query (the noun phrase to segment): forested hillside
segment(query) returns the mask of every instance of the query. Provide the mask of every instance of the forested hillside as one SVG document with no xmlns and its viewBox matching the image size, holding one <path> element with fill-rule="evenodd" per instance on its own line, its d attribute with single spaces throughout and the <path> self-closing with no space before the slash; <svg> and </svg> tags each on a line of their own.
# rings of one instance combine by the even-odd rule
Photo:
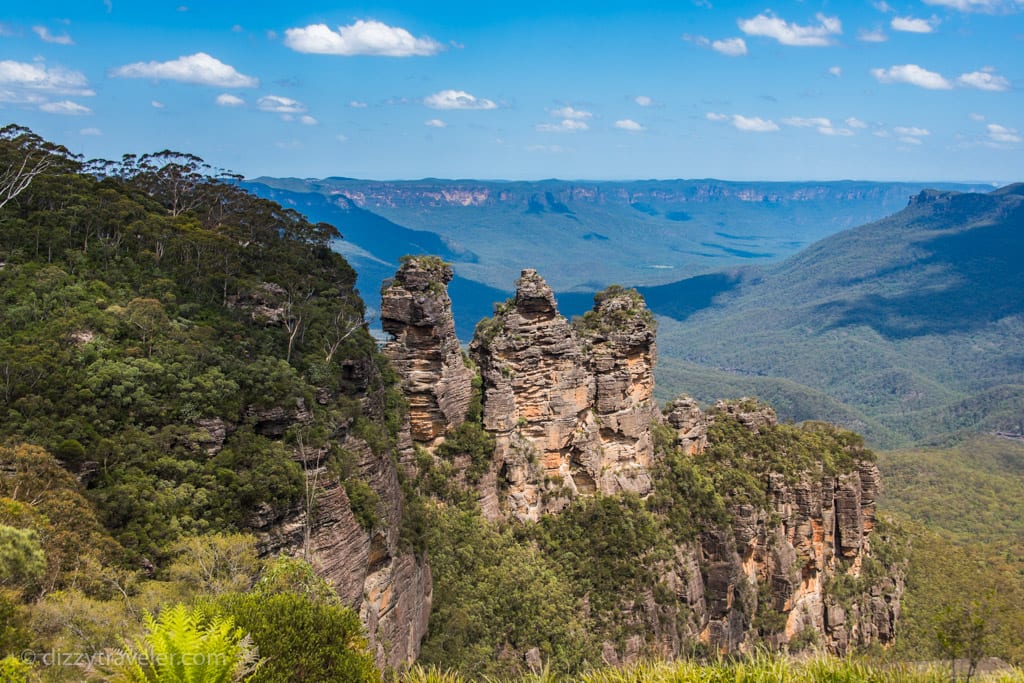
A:
<svg viewBox="0 0 1024 683">
<path fill-rule="evenodd" d="M 176 602 L 206 601 L 193 628 L 216 614 L 233 615 L 266 654 L 277 651 L 286 671 L 301 657 L 327 674 L 378 676 L 357 615 L 301 561 L 274 565 L 257 536 L 321 502 L 323 489 L 340 486 L 354 516 L 369 530 L 402 510 L 368 474 L 366 454 L 342 449 L 346 435 L 359 435 L 386 459 L 401 420 L 400 406 L 365 327 L 353 269 L 328 246 L 338 231 L 242 191 L 193 156 L 169 152 L 86 166 L 61 147 L 11 125 L 0 136 L 0 367 L 0 552 L 0 656 L 24 651 L 85 653 L 102 659 L 144 632 L 143 613 Z M 110 659 L 46 667 L 47 680 L 105 679 L 118 665 Z M 5 659 L 4 680 L 18 680 L 19 663 Z M 323 475 L 310 486 L 307 462 L 313 457 Z M 257 680 L 283 680 L 270 665 Z M 315 521 L 306 524 L 306 557 L 314 557 L 308 543 Z M 315 632 L 326 627 L 336 635 L 318 640 Z"/>
</svg>

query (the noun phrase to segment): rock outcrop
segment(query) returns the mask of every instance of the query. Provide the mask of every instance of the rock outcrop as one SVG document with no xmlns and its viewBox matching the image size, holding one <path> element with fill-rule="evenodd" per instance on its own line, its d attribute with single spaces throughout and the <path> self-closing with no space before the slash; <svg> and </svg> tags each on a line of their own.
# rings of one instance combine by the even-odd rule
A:
<svg viewBox="0 0 1024 683">
<path fill-rule="evenodd" d="M 434 445 L 448 430 L 458 426 L 465 418 L 470 399 L 472 374 L 464 363 L 455 330 L 446 284 L 453 278 L 452 268 L 435 257 L 408 257 L 382 293 L 381 312 L 381 326 L 393 339 L 383 349 L 401 379 L 403 392 L 408 402 L 412 440 L 422 444 Z"/>
<path fill-rule="evenodd" d="M 352 469 L 341 477 L 327 468 L 322 450 L 296 448 L 292 456 L 304 468 L 305 490 L 303 503 L 280 518 L 268 510 L 257 511 L 249 522 L 259 535 L 261 554 L 285 553 L 305 557 L 336 590 L 344 603 L 359 612 L 378 666 L 397 668 L 411 663 L 419 654 L 420 643 L 426 632 L 432 597 L 432 578 L 426 558 L 403 547 L 400 541 L 404 500 L 394 459 L 388 452 L 375 453 L 368 442 L 353 432 L 353 422 L 340 425 L 331 442 L 350 456 Z M 364 418 L 381 420 L 382 397 L 370 388 L 377 370 L 369 358 L 352 376 L 366 378 L 367 384 L 357 388 Z M 362 497 L 361 504 L 372 506 L 371 517 L 377 520 L 371 524 L 357 517 L 345 486 L 355 482 L 373 493 Z M 407 427 L 399 436 L 398 451 L 412 450 Z M 283 411 L 295 421 L 301 421 L 301 411 Z"/>
<path fill-rule="evenodd" d="M 651 485 L 648 469 L 654 451 L 649 426 L 657 410 L 653 401 L 654 321 L 637 293 L 620 289 L 608 292 L 576 330 L 558 313 L 553 292 L 535 270 L 523 270 L 514 298 L 497 307 L 494 318 L 480 322 L 469 351 L 480 371 L 483 387 L 483 427 L 496 437 L 495 470 L 504 486 L 501 506 L 517 518 L 536 520 L 540 514 L 561 510 L 575 495 L 629 491 L 646 494 Z"/>
<path fill-rule="evenodd" d="M 767 506 L 737 505 L 730 507 L 731 527 L 703 531 L 698 544 L 706 604 L 698 639 L 720 653 L 748 648 L 757 634 L 778 645 L 797 642 L 817 643 L 840 655 L 854 647 L 893 642 L 903 588 L 901 574 L 879 564 L 871 555 L 871 536 L 875 519 L 875 502 L 882 484 L 876 464 L 860 458 L 851 472 L 833 475 L 819 469 L 804 472 L 791 479 L 780 473 L 769 474 Z M 729 416 L 756 434 L 776 426 L 774 410 L 747 399 L 731 403 L 720 402 L 707 418 L 689 399 L 678 399 L 667 407 L 667 421 L 678 430 L 678 443 L 687 452 L 699 453 L 707 442 L 707 423 Z"/>
</svg>

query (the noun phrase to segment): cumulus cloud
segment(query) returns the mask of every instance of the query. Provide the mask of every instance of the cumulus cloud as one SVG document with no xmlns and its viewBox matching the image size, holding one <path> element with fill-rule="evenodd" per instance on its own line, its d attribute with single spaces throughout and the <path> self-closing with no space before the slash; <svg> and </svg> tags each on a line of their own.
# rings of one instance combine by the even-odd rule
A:
<svg viewBox="0 0 1024 683">
<path fill-rule="evenodd" d="M 746 117 L 738 114 L 732 116 L 732 122 L 733 126 L 742 131 L 753 132 L 767 132 L 778 131 L 779 127 L 775 122 L 757 117 Z"/>
<path fill-rule="evenodd" d="M 319 123 L 317 119 L 312 116 L 308 115 L 302 115 L 299 120 L 303 125 L 307 125 L 311 126 L 316 125 Z"/>
<path fill-rule="evenodd" d="M 835 77 L 841 77 L 842 73 L 842 68 L 839 66 L 833 66 L 828 69 L 829 74 Z"/>
<path fill-rule="evenodd" d="M 894 17 L 891 22 L 891 28 L 897 31 L 917 33 L 929 33 L 933 32 L 940 22 L 934 15 L 931 19 L 926 19 L 907 17 Z"/>
<path fill-rule="evenodd" d="M 632 132 L 640 132 L 646 129 L 642 125 L 635 121 L 630 119 L 625 119 L 621 120 L 617 120 L 614 124 L 616 128 Z"/>
<path fill-rule="evenodd" d="M 776 40 L 783 45 L 796 46 L 827 46 L 833 44 L 832 36 L 838 35 L 842 33 L 841 21 L 836 17 L 830 17 L 818 12 L 816 16 L 819 24 L 804 26 L 788 22 L 776 16 L 772 12 L 767 12 L 750 19 L 742 19 L 738 21 L 739 29 L 748 35 L 768 37 Z"/>
<path fill-rule="evenodd" d="M 922 141 L 919 137 L 903 136 L 897 139 L 902 142 L 907 144 L 918 145 L 922 145 Z"/>
<path fill-rule="evenodd" d="M 858 34 L 857 39 L 863 42 L 876 43 L 886 42 L 889 38 L 881 29 L 867 30 L 862 29 Z"/>
<path fill-rule="evenodd" d="M 639 95 L 634 98 L 634 102 L 638 105 L 642 107 L 648 107 L 653 105 L 654 101 L 651 97 L 643 95 Z"/>
<path fill-rule="evenodd" d="M 795 127 L 815 128 L 819 134 L 830 136 L 851 136 L 855 134 L 851 126 L 846 128 L 834 126 L 830 119 L 823 117 L 813 117 L 809 118 L 799 117 L 791 117 L 781 120 L 784 124 Z M 849 126 L 849 121 L 856 119 L 847 119 L 847 126 Z"/>
<path fill-rule="evenodd" d="M 895 65 L 886 69 L 879 68 L 871 69 L 871 73 L 880 83 L 906 83 L 929 89 L 952 89 L 952 84 L 940 74 L 926 70 L 915 64 L 908 64 L 904 65 Z"/>
<path fill-rule="evenodd" d="M 1022 5 L 1021 0 L 922 0 L 925 4 L 929 5 L 946 7 L 964 12 L 995 13 L 1006 13 L 1021 9 Z"/>
<path fill-rule="evenodd" d="M 161 102 L 156 100 L 152 100 L 150 104 L 154 108 L 158 109 L 162 109 L 167 108 L 165 104 Z"/>
<path fill-rule="evenodd" d="M 977 113 L 970 113 L 969 116 L 970 119 L 977 122 L 981 122 L 985 121 L 985 116 L 981 114 Z"/>
<path fill-rule="evenodd" d="M 731 117 L 725 114 L 713 112 L 709 112 L 705 114 L 705 118 L 709 120 L 718 122 L 727 120 Z"/>
<path fill-rule="evenodd" d="M 542 123 L 535 126 L 536 130 L 542 132 L 574 132 L 585 131 L 589 129 L 588 124 L 584 121 L 576 119 L 564 119 L 557 123 Z"/>
<path fill-rule="evenodd" d="M 497 104 L 489 99 L 478 98 L 464 91 L 449 89 L 431 95 L 424 99 L 424 104 L 431 109 L 450 110 L 460 109 L 465 110 L 489 110 L 497 108 Z"/>
<path fill-rule="evenodd" d="M 235 107 L 245 105 L 245 100 L 235 95 L 225 93 L 218 96 L 215 100 L 217 105 L 225 107 Z"/>
<path fill-rule="evenodd" d="M 448 125 L 442 120 L 434 118 L 436 119 L 431 119 L 424 122 L 424 125 L 435 128 L 444 128 Z"/>
<path fill-rule="evenodd" d="M 898 135 L 913 136 L 918 137 L 930 135 L 930 131 L 924 128 L 911 126 L 913 127 L 898 126 L 893 129 Z"/>
<path fill-rule="evenodd" d="M 47 102 L 40 105 L 39 108 L 43 112 L 66 115 L 85 115 L 93 113 L 90 108 L 69 100 L 54 102 Z"/>
<path fill-rule="evenodd" d="M 748 51 L 745 41 L 739 37 L 720 40 L 716 40 L 711 43 L 712 49 L 724 55 L 731 56 L 741 56 L 746 55 Z"/>
<path fill-rule="evenodd" d="M 347 56 L 366 55 L 396 57 L 427 56 L 436 54 L 444 49 L 443 45 L 426 36 L 417 38 L 404 28 L 389 26 L 381 22 L 372 20 L 359 20 L 350 25 L 338 27 L 337 32 L 325 24 L 314 24 L 301 28 L 286 29 L 284 45 L 298 52 Z"/>
<path fill-rule="evenodd" d="M 57 67 L 47 68 L 44 64 L 19 62 L 11 60 L 2 60 L 0 64 L 0 86 L 6 86 L 33 91 L 76 96 L 92 96 L 96 93 L 89 88 L 85 75 L 80 72 Z"/>
<path fill-rule="evenodd" d="M 349 102 L 348 106 L 351 108 L 364 109 L 368 107 L 368 103 L 361 101 L 353 100 Z"/>
<path fill-rule="evenodd" d="M 831 127 L 831 121 L 827 118 L 823 118 L 819 117 L 815 118 L 790 117 L 788 118 L 782 119 L 782 123 L 790 126 L 801 127 Z"/>
<path fill-rule="evenodd" d="M 1004 77 L 994 74 L 990 69 L 961 74 L 957 79 L 957 84 L 982 90 L 991 91 L 1006 91 L 1010 89 L 1010 81 Z"/>
<path fill-rule="evenodd" d="M 44 42 L 62 45 L 74 45 L 74 41 L 66 32 L 59 35 L 52 34 L 46 26 L 33 26 L 32 30 Z"/>
<path fill-rule="evenodd" d="M 987 129 L 990 139 L 995 142 L 1008 143 L 1021 143 L 1024 139 L 1018 133 L 1016 129 L 1007 127 L 997 124 L 988 124 Z"/>
<path fill-rule="evenodd" d="M 257 87 L 259 83 L 258 79 L 239 73 L 236 69 L 203 52 L 199 52 L 192 55 L 184 56 L 165 62 L 139 62 L 119 67 L 111 71 L 110 75 L 114 77 L 131 78 L 148 78 L 158 80 L 172 80 L 187 83 L 229 88 L 244 87 Z"/>
<path fill-rule="evenodd" d="M 592 118 L 592 113 L 584 110 L 577 110 L 570 106 L 561 108 L 550 111 L 551 116 L 562 119 L 585 120 Z"/>
<path fill-rule="evenodd" d="M 98 128 L 91 127 L 87 128 L 84 128 L 79 131 L 79 134 L 85 136 L 102 136 L 102 131 Z"/>
<path fill-rule="evenodd" d="M 868 127 L 868 124 L 854 117 L 850 117 L 844 120 L 845 125 L 850 128 L 857 129 L 863 129 Z"/>
<path fill-rule="evenodd" d="M 268 95 L 260 98 L 257 102 L 258 107 L 262 111 L 285 114 L 294 114 L 306 112 L 306 107 L 302 103 L 290 98 L 273 95 Z"/>
</svg>

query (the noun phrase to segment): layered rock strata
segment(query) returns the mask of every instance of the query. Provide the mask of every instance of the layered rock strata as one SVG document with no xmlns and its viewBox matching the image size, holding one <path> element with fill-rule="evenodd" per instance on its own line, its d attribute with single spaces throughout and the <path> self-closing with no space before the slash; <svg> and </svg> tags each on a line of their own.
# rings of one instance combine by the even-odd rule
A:
<svg viewBox="0 0 1024 683">
<path fill-rule="evenodd" d="M 347 452 L 355 465 L 344 481 L 326 467 L 325 449 L 296 448 L 292 456 L 303 467 L 305 482 L 304 502 L 281 517 L 275 517 L 270 510 L 257 511 L 249 522 L 259 536 L 261 555 L 283 553 L 305 557 L 335 589 L 343 602 L 359 612 L 378 666 L 396 669 L 415 661 L 426 633 L 432 598 L 432 577 L 426 558 L 402 547 L 400 541 L 403 497 L 395 461 L 388 452 L 375 453 L 364 439 L 351 432 L 352 421 L 339 426 L 332 443 Z M 366 359 L 350 375 L 365 378 L 366 383 L 358 389 L 362 415 L 377 421 L 382 415 L 382 396 L 371 390 L 377 370 L 370 359 Z M 355 515 L 344 484 L 351 479 L 365 483 L 377 498 L 370 503 L 377 520 L 369 529 Z M 398 451 L 412 451 L 407 427 L 399 436 Z M 299 419 L 302 413 L 295 410 L 291 417 Z"/>
<path fill-rule="evenodd" d="M 401 378 L 403 392 L 409 405 L 409 415 L 412 439 L 420 444 L 433 445 L 450 429 L 458 426 L 465 418 L 470 399 L 472 374 L 465 365 L 456 335 L 446 286 L 453 276 L 452 268 L 435 257 L 410 257 L 405 261 L 382 293 L 381 310 L 382 329 L 393 337 L 383 351 Z"/>
<path fill-rule="evenodd" d="M 497 308 L 494 318 L 480 322 L 469 352 L 479 369 L 483 387 L 483 427 L 496 437 L 495 470 L 503 485 L 503 494 L 498 496 L 502 509 L 519 518 L 535 520 L 543 513 L 560 511 L 575 495 L 632 491 L 644 495 L 652 488 L 648 468 L 654 451 L 649 426 L 657 410 L 653 400 L 654 320 L 637 293 L 624 290 L 610 291 L 575 330 L 557 310 L 553 292 L 535 270 L 526 269 L 517 282 L 515 297 Z"/>
<path fill-rule="evenodd" d="M 840 655 L 855 647 L 893 642 L 903 588 L 901 575 L 886 566 L 872 574 L 866 566 L 871 560 L 871 534 L 875 519 L 875 502 L 882 486 L 879 471 L 873 462 L 858 459 L 852 472 L 833 475 L 820 470 L 804 472 L 791 481 L 781 474 L 769 474 L 767 509 L 741 504 L 730 509 L 731 527 L 702 532 L 696 550 L 702 570 L 703 590 L 690 590 L 706 599 L 692 607 L 705 610 L 697 638 L 718 652 L 748 649 L 759 628 L 778 645 L 800 641 L 817 643 Z M 715 415 L 705 417 L 686 400 L 677 400 L 668 406 L 668 423 L 679 423 L 679 444 L 706 443 L 706 425 Z M 747 401 L 717 404 L 715 413 L 731 416 L 755 433 L 776 425 L 774 411 L 764 406 L 747 407 Z M 774 615 L 776 627 L 768 627 Z"/>
</svg>

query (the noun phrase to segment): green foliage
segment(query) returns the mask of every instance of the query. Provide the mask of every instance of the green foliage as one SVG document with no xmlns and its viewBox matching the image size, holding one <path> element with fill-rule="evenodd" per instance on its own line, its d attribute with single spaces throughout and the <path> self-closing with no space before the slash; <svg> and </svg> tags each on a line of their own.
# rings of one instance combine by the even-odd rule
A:
<svg viewBox="0 0 1024 683">
<path fill-rule="evenodd" d="M 380 498 L 366 482 L 357 478 L 352 478 L 343 482 L 352 513 L 363 529 L 370 531 L 377 527 L 380 521 L 378 510 L 381 503 Z"/>
<path fill-rule="evenodd" d="M 469 456 L 470 464 L 466 471 L 467 482 L 476 483 L 489 469 L 493 461 L 495 445 L 495 438 L 485 430 L 480 422 L 472 421 L 467 419 L 445 437 L 445 441 L 436 449 L 436 455 L 442 459 L 451 460 L 458 456 Z"/>
<path fill-rule="evenodd" d="M 420 662 L 457 669 L 467 676 L 516 672 L 522 665 L 521 653 L 536 646 L 543 658 L 559 671 L 578 671 L 587 657 L 595 657 L 595 644 L 587 640 L 579 619 L 579 600 L 564 575 L 565 567 L 548 559 L 543 552 L 531 544 L 518 541 L 509 529 L 504 530 L 483 519 L 477 509 L 431 507 L 427 529 L 434 586 L 434 598 L 428 634 L 423 644 Z"/>
<path fill-rule="evenodd" d="M 262 590 L 250 593 L 226 596 L 217 603 L 240 628 L 249 634 L 263 661 L 251 679 L 255 683 L 290 683 L 294 681 L 350 681 L 354 683 L 373 683 L 381 680 L 366 643 L 359 617 L 353 610 L 335 603 L 316 601 L 306 594 L 293 592 L 266 594 Z"/>
<path fill-rule="evenodd" d="M 0 524 L 0 587 L 11 587 L 29 584 L 39 580 L 45 572 L 46 559 L 34 529 L 19 529 Z"/>
<path fill-rule="evenodd" d="M 166 609 L 156 618 L 149 614 L 145 615 L 147 633 L 142 639 L 136 640 L 134 653 L 126 658 L 126 663 L 121 672 L 123 679 L 135 683 L 178 683 L 186 681 L 200 681 L 212 683 L 224 683 L 248 677 L 255 667 L 255 654 L 242 629 L 236 627 L 232 618 L 211 614 L 200 608 L 189 609 L 181 604 Z"/>
<path fill-rule="evenodd" d="M 6 683 L 28 683 L 31 681 L 32 669 L 30 665 L 14 656 L 9 655 L 0 659 L 0 679 Z"/>
</svg>

